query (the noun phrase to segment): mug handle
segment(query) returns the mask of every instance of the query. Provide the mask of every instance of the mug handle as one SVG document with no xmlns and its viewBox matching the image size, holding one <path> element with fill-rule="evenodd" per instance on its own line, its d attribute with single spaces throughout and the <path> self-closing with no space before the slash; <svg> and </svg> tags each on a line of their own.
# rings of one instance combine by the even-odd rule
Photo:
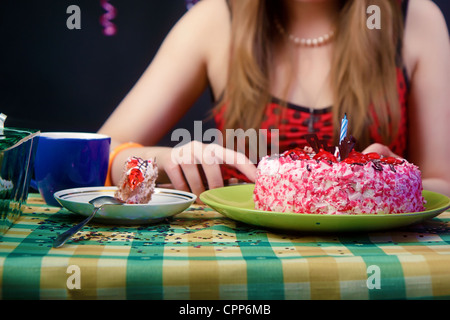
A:
<svg viewBox="0 0 450 320">
<path fill-rule="evenodd" d="M 39 191 L 38 188 L 36 180 L 32 179 L 30 179 L 30 187 L 36 190 L 37 191 Z"/>
</svg>

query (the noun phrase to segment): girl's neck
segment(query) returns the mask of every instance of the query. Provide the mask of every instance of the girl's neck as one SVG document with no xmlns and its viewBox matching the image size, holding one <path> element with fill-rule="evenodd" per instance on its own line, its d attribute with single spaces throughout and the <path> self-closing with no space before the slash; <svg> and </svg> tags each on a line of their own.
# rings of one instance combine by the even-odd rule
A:
<svg viewBox="0 0 450 320">
<path fill-rule="evenodd" d="M 286 13 L 288 21 L 284 22 L 289 33 L 299 37 L 309 38 L 310 37 L 316 37 L 329 32 L 335 27 L 335 22 L 338 16 L 340 1 L 336 0 L 309 1 L 307 0 L 283 0 L 286 7 Z"/>
</svg>

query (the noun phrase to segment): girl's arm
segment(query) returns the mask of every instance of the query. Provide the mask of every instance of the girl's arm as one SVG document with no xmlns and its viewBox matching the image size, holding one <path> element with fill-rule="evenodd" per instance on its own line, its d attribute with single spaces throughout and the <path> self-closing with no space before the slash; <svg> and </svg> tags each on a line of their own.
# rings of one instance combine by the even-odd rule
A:
<svg viewBox="0 0 450 320">
<path fill-rule="evenodd" d="M 450 133 L 450 44 L 447 26 L 444 18 L 438 7 L 432 2 L 428 0 L 411 0 L 405 34 L 405 50 L 410 54 L 409 59 L 415 62 L 411 71 L 411 88 L 409 100 L 409 157 L 412 162 L 418 165 L 422 173 L 424 189 L 438 192 L 450 196 L 450 172 L 449 168 L 450 154 L 450 145 L 449 141 Z"/>
<path fill-rule="evenodd" d="M 177 189 L 189 190 L 198 194 L 206 188 L 201 170 L 205 175 L 210 188 L 223 186 L 219 164 L 227 161 L 225 157 L 232 159 L 237 156 L 231 151 L 217 152 L 216 163 L 206 163 L 195 154 L 192 158 L 202 163 L 200 168 L 196 164 L 175 162 L 172 157 L 174 149 L 166 147 L 153 147 L 177 122 L 201 95 L 210 81 L 211 68 L 217 68 L 217 56 L 223 57 L 223 43 L 228 38 L 219 35 L 229 26 L 229 15 L 225 0 L 202 0 L 185 14 L 168 34 L 153 60 L 134 87 L 98 131 L 112 137 L 112 148 L 122 143 L 131 142 L 139 143 L 147 147 L 122 150 L 116 157 L 112 165 L 111 179 L 113 184 L 117 183 L 125 160 L 130 155 L 156 159 L 160 172 L 159 182 L 170 183 Z M 249 162 L 245 165 L 230 163 L 253 180 L 256 168 Z M 193 151 L 197 143 L 190 143 Z M 216 78 L 212 83 L 218 87 Z M 219 62 L 227 62 L 223 58 Z M 205 148 L 202 143 L 199 148 Z M 224 80 L 226 75 L 221 75 Z"/>
</svg>

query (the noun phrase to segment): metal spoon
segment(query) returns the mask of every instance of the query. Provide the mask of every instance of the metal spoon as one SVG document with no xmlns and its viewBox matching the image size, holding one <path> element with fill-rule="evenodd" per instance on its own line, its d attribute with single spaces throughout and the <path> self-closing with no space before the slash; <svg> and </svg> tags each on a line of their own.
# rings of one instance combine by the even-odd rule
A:
<svg viewBox="0 0 450 320">
<path fill-rule="evenodd" d="M 53 248 L 58 248 L 62 246 L 65 242 L 81 229 L 94 217 L 97 212 L 103 205 L 107 204 L 120 205 L 124 203 L 124 202 L 114 197 L 108 196 L 100 196 L 89 201 L 89 203 L 93 205 L 94 209 L 91 215 L 81 222 L 58 236 L 53 243 Z"/>
</svg>

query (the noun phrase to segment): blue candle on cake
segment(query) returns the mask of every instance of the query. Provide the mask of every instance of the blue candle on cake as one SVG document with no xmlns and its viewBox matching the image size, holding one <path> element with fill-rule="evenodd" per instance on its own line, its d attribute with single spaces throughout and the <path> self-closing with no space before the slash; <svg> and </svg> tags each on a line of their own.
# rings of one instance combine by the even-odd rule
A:
<svg viewBox="0 0 450 320">
<path fill-rule="evenodd" d="M 340 136 L 339 143 L 343 142 L 342 141 L 347 135 L 348 122 L 346 114 L 345 113 L 343 120 L 342 118 L 341 125 Z"/>
</svg>

